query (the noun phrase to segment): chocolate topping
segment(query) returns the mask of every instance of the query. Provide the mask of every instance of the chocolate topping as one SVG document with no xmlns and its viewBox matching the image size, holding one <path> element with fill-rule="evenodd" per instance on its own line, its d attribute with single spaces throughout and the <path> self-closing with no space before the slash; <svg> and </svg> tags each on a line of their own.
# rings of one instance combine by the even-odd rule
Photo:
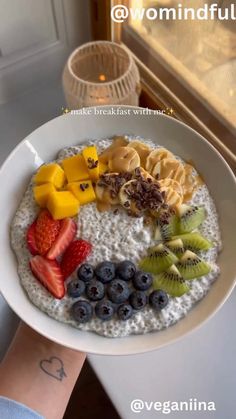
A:
<svg viewBox="0 0 236 419">
<path fill-rule="evenodd" d="M 81 191 L 85 192 L 84 191 L 89 187 L 89 184 L 87 183 L 83 183 L 79 185 L 81 186 L 80 187 Z"/>
<path fill-rule="evenodd" d="M 150 179 L 145 179 L 140 175 L 138 173 L 138 178 L 126 185 L 124 192 L 129 200 L 131 200 L 134 204 L 135 210 L 132 212 L 140 212 L 140 216 L 144 211 L 151 210 L 158 210 L 163 203 L 163 197 L 160 191 L 160 187 L 158 183 L 154 182 Z M 135 173 L 137 173 L 137 168 Z M 125 202 L 125 206 L 127 206 Z"/>
<path fill-rule="evenodd" d="M 94 159 L 89 157 L 87 160 L 88 166 L 88 167 L 90 170 L 96 168 L 97 168 L 98 164 L 98 160 L 95 161 Z"/>
</svg>

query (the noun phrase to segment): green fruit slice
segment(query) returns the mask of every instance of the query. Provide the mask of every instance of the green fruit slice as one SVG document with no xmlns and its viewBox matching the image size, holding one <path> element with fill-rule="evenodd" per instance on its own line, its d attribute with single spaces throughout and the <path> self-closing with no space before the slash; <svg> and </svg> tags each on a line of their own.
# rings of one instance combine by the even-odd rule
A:
<svg viewBox="0 0 236 419">
<path fill-rule="evenodd" d="M 184 254 L 180 260 L 176 265 L 177 268 L 183 277 L 185 279 L 189 280 L 201 277 L 202 276 L 207 275 L 211 270 L 211 266 L 200 258 L 194 253 L 189 250 L 187 250 Z"/>
<path fill-rule="evenodd" d="M 201 234 L 197 232 L 192 232 L 194 233 L 189 233 L 182 235 L 174 236 L 172 239 L 173 241 L 180 240 L 182 241 L 184 249 L 187 250 L 191 250 L 192 252 L 205 251 L 210 249 L 213 245 L 213 243 L 208 240 L 201 235 Z M 166 245 L 168 245 L 167 242 Z"/>
<path fill-rule="evenodd" d="M 178 209 L 179 220 L 178 227 L 178 233 L 181 234 L 188 233 L 200 226 L 200 225 L 204 220 L 206 216 L 206 213 L 204 207 L 190 206 L 183 204 L 185 205 L 181 205 Z"/>
<path fill-rule="evenodd" d="M 166 271 L 161 273 L 155 277 L 153 283 L 153 287 L 155 290 L 160 289 L 165 291 L 170 295 L 174 297 L 179 297 L 188 292 L 189 290 L 187 283 L 186 283 L 178 270 L 175 265 L 173 265 Z"/>
<path fill-rule="evenodd" d="M 159 215 L 159 216 L 157 220 L 157 226 L 155 232 L 155 240 L 159 241 L 164 240 L 164 241 L 168 240 L 173 236 L 178 233 L 177 227 L 178 223 L 178 218 L 174 210 L 162 210 Z"/>
<path fill-rule="evenodd" d="M 181 239 L 182 236 L 177 236 L 174 238 L 171 239 L 173 240 L 166 242 L 165 241 L 165 245 L 179 258 L 184 254 L 185 250 L 183 243 L 183 242 Z"/>
<path fill-rule="evenodd" d="M 158 274 L 164 271 L 169 268 L 172 264 L 175 264 L 178 260 L 178 259 L 175 254 L 170 251 L 167 247 L 162 244 L 160 244 L 148 250 L 148 256 L 144 258 L 140 261 L 139 266 L 143 271 L 149 272 L 154 274 Z"/>
</svg>

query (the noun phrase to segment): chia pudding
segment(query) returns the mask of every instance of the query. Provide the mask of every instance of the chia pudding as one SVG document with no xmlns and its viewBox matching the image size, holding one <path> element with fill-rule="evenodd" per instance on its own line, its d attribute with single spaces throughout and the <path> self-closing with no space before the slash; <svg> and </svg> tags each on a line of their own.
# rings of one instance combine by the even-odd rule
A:
<svg viewBox="0 0 236 419">
<path fill-rule="evenodd" d="M 71 315 L 71 307 L 75 300 L 66 294 L 61 300 L 54 298 L 33 275 L 29 266 L 30 255 L 25 238 L 28 227 L 34 222 L 39 210 L 33 195 L 33 177 L 32 177 L 13 220 L 11 228 L 11 244 L 17 258 L 19 278 L 24 289 L 32 303 L 51 317 L 61 322 L 66 323 L 81 330 L 93 332 L 106 337 L 122 337 L 134 334 L 143 334 L 164 329 L 174 324 L 188 313 L 198 301 L 204 297 L 219 274 L 219 268 L 216 262 L 218 253 L 221 248 L 221 239 L 217 213 L 215 205 L 206 185 L 202 184 L 195 192 L 188 204 L 204 207 L 208 216 L 199 228 L 199 232 L 207 239 L 213 243 L 213 247 L 206 252 L 200 252 L 201 258 L 211 264 L 212 268 L 210 274 L 189 282 L 190 291 L 180 297 L 170 297 L 168 305 L 162 311 L 156 311 L 149 305 L 145 306 L 142 310 L 135 312 L 131 318 L 125 321 L 120 320 L 115 316 L 110 320 L 104 321 L 94 316 L 88 323 L 80 323 L 74 320 Z M 105 260 L 112 261 L 116 263 L 127 259 L 137 264 L 141 258 L 146 255 L 147 248 L 157 245 L 153 235 L 153 227 L 147 224 L 144 217 L 130 217 L 126 210 L 121 207 L 115 211 L 99 212 L 95 202 L 81 206 L 78 216 L 74 218 L 77 224 L 77 238 L 81 238 L 92 243 L 93 249 L 86 262 L 94 266 Z M 60 163 L 64 159 L 81 152 L 85 145 L 96 145 L 99 154 L 111 145 L 111 138 L 93 141 L 89 141 L 84 144 L 63 149 L 59 152 L 56 161 Z M 127 140 L 139 140 L 154 149 L 160 147 L 151 141 L 132 137 Z M 77 276 L 74 272 L 72 278 Z"/>
</svg>

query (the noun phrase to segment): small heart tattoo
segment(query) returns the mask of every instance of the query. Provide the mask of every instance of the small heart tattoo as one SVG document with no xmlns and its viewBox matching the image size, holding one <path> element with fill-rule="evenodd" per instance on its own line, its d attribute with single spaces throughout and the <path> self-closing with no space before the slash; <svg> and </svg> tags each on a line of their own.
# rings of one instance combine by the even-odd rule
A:
<svg viewBox="0 0 236 419">
<path fill-rule="evenodd" d="M 48 359 L 44 359 L 40 361 L 39 365 L 42 371 L 43 371 L 48 375 L 60 381 L 62 381 L 64 377 L 68 377 L 67 376 L 64 369 L 64 365 L 61 359 L 55 356 L 53 356 Z"/>
</svg>

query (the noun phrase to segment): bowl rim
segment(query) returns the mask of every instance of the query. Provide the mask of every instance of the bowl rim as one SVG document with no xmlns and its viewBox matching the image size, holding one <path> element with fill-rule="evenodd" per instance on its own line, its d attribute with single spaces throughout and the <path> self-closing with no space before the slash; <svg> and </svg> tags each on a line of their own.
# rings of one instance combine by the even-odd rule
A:
<svg viewBox="0 0 236 419">
<path fill-rule="evenodd" d="M 130 351 L 131 350 L 126 349 L 121 353 L 115 353 L 112 351 L 106 349 L 106 352 L 99 352 L 90 348 L 89 352 L 83 347 L 80 349 L 74 347 L 73 344 L 66 342 L 62 339 L 51 335 L 43 330 L 38 326 L 32 325 L 29 319 L 24 317 L 18 308 L 13 307 L 13 304 L 9 303 L 1 289 L 0 292 L 7 303 L 14 312 L 30 327 L 46 338 L 66 347 L 74 350 L 85 351 L 89 354 L 108 356 L 122 356 L 140 354 L 151 352 L 177 342 L 184 337 L 197 330 L 216 314 L 224 304 L 232 292 L 236 284 L 236 271 L 232 283 L 228 288 L 223 299 L 217 304 L 207 316 L 200 320 L 190 328 L 179 331 L 178 335 L 170 338 L 166 341 L 159 343 L 157 347 L 153 342 L 151 347 L 147 347 Z M 179 124 L 198 135 L 203 143 L 207 145 L 218 157 L 227 170 L 236 187 L 236 178 L 231 168 L 215 147 L 210 143 L 199 133 L 181 121 L 173 119 L 176 124 Z M 21 140 L 19 144 L 12 150 L 3 163 L 0 168 L 0 177 L 3 170 L 11 158 L 25 142 L 27 142 L 29 137 L 36 131 L 62 117 L 67 117 L 67 115 L 61 115 L 50 120 L 38 127 Z M 147 109 L 136 106 L 126 105 L 102 105 L 100 106 L 93 106 L 85 109 L 101 108 L 106 109 L 116 108 L 145 110 Z M 116 338 L 109 338 L 102 336 L 103 340 L 105 338 L 107 342 L 111 339 L 117 339 L 120 341 L 129 339 L 131 336 Z M 171 118 L 164 114 L 157 114 L 161 118 Z M 149 333 L 165 333 L 165 328 L 161 331 L 154 331 Z M 152 115 L 157 116 L 155 110 L 150 110 Z M 141 336 L 146 336 L 145 335 L 130 335 L 137 338 Z M 69 325 L 61 323 L 67 327 L 73 327 Z M 51 319 L 47 314 L 43 313 L 43 314 Z M 182 319 L 180 319 L 176 324 L 180 323 Z M 88 334 L 92 332 L 84 332 Z M 54 318 L 53 320 L 57 322 Z"/>
<path fill-rule="evenodd" d="M 109 86 L 119 82 L 126 78 L 129 74 L 131 70 L 133 65 L 135 64 L 131 55 L 127 49 L 123 46 L 119 44 L 112 41 L 109 41 L 102 40 L 98 41 L 94 41 L 88 42 L 77 48 L 71 53 L 69 57 L 65 66 L 65 69 L 69 69 L 68 70 L 71 76 L 75 79 L 81 84 L 85 84 L 88 86 L 98 87 L 100 88 L 103 86 L 109 87 Z M 75 74 L 74 70 L 72 68 L 72 61 L 74 57 L 78 52 L 78 51 L 82 51 L 84 49 L 89 46 L 98 45 L 103 45 L 101 44 L 106 44 L 118 47 L 123 53 L 124 51 L 127 56 L 128 60 L 129 60 L 128 67 L 122 75 L 112 81 L 104 82 L 91 82 L 83 79 Z"/>
</svg>

